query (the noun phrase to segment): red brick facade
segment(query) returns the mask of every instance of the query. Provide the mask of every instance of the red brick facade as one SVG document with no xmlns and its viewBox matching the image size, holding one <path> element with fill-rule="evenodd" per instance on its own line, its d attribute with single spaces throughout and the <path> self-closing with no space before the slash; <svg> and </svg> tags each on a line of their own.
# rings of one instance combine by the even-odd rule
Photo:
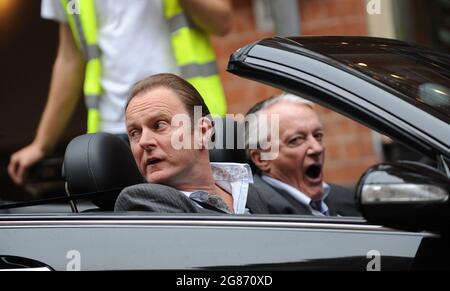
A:
<svg viewBox="0 0 450 291">
<path fill-rule="evenodd" d="M 372 131 L 348 119 L 334 113 L 324 108 L 317 108 L 325 127 L 325 138 L 327 148 L 325 174 L 327 181 L 352 185 L 368 167 L 378 161 L 372 145 Z M 232 32 L 224 38 L 212 38 L 218 56 L 220 72 L 228 100 L 230 113 L 244 113 L 255 103 L 272 95 L 280 93 L 276 89 L 262 85 L 252 81 L 242 79 L 226 72 L 226 66 L 229 56 L 237 49 L 247 44 L 265 37 L 272 37 L 273 33 L 261 33 L 256 29 L 251 0 L 233 0 L 233 7 L 234 11 Z M 299 0 L 302 32 L 303 35 L 367 35 L 367 31 L 365 2 L 360 0 Z"/>
</svg>

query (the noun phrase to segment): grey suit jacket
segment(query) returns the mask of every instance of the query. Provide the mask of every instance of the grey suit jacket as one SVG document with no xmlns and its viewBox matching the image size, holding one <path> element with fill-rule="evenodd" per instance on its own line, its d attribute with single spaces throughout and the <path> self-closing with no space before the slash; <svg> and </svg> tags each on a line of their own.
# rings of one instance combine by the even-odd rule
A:
<svg viewBox="0 0 450 291">
<path fill-rule="evenodd" d="M 273 187 L 267 183 L 258 175 L 254 175 L 254 182 L 253 186 L 267 206 L 270 214 L 287 214 L 312 215 L 312 214 L 308 207 L 298 201 L 285 191 Z M 324 200 L 328 207 L 331 216 L 362 216 L 357 209 L 353 197 L 353 193 L 349 190 L 340 186 L 331 184 L 329 196 Z"/>
<path fill-rule="evenodd" d="M 199 207 L 195 202 L 188 198 L 182 193 L 174 188 L 162 185 L 146 183 L 132 186 L 125 188 L 119 195 L 116 201 L 114 211 L 146 211 L 162 213 L 202 213 L 219 214 L 220 212 Z M 247 208 L 254 214 L 258 214 L 269 213 L 268 207 L 261 198 L 259 192 L 258 194 L 250 184 L 247 201 Z"/>
</svg>

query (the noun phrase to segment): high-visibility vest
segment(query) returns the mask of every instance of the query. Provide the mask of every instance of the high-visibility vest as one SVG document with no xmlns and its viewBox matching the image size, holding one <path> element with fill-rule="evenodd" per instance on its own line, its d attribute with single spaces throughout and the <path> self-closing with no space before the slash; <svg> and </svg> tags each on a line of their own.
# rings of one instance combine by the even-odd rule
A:
<svg viewBox="0 0 450 291">
<path fill-rule="evenodd" d="M 218 73 L 215 54 L 207 34 L 196 26 L 186 15 L 177 0 L 163 0 L 165 17 L 170 27 L 172 49 L 175 60 L 181 72 L 181 76 L 189 82 L 199 91 L 212 115 L 224 116 L 228 110 L 225 96 Z M 99 102 L 103 91 L 101 85 L 102 70 L 101 53 L 98 45 L 97 24 L 95 5 L 95 0 L 60 0 L 66 13 L 75 41 L 85 56 L 87 62 L 84 86 L 85 101 L 88 112 L 88 133 L 94 133 L 99 131 L 101 117 L 99 111 Z M 80 13 L 72 13 L 75 11 Z"/>
</svg>

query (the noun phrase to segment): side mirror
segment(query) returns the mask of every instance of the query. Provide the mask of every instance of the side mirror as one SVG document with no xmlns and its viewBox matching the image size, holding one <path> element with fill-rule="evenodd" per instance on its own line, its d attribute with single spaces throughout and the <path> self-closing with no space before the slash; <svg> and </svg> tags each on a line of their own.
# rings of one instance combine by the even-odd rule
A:
<svg viewBox="0 0 450 291">
<path fill-rule="evenodd" d="M 450 230 L 449 194 L 450 190 L 450 180 L 446 175 L 431 167 L 420 163 L 404 161 L 392 164 L 380 164 L 369 169 L 362 177 L 358 183 L 356 193 L 357 203 L 363 215 L 369 222 L 399 229 L 418 231 L 425 230 L 442 233 Z"/>
</svg>

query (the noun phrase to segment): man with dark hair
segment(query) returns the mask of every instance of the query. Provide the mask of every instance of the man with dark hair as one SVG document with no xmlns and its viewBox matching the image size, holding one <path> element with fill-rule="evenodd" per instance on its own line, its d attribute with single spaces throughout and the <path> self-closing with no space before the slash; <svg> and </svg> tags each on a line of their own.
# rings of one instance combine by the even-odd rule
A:
<svg viewBox="0 0 450 291">
<path fill-rule="evenodd" d="M 323 180 L 323 172 L 325 148 L 323 142 L 323 126 L 314 110 L 314 104 L 297 96 L 288 94 L 278 96 L 273 97 L 254 106 L 247 115 L 246 145 L 248 158 L 258 173 L 254 178 L 255 182 L 254 186 L 261 196 L 267 202 L 270 213 L 285 214 L 298 214 L 322 216 L 360 216 L 354 203 L 352 192 L 340 186 L 326 184 Z M 269 122 L 276 117 L 279 127 L 279 131 L 275 133 L 267 130 Z M 277 155 L 270 155 L 268 159 L 263 155 L 273 150 L 274 146 L 277 150 Z M 266 140 L 270 146 L 264 148 L 260 147 Z M 259 133 L 250 129 L 260 129 Z M 250 113 L 255 118 L 248 118 Z"/>
<path fill-rule="evenodd" d="M 130 187 L 123 190 L 116 202 L 115 211 L 188 212 L 215 212 L 240 214 L 253 213 L 268 213 L 267 207 L 256 193 L 250 193 L 249 185 L 252 181 L 252 172 L 247 164 L 210 163 L 208 145 L 213 127 L 208 110 L 202 98 L 195 88 L 183 79 L 173 74 L 158 74 L 142 80 L 134 86 L 128 99 L 125 115 L 127 131 L 133 155 L 141 173 L 149 183 Z"/>
</svg>

